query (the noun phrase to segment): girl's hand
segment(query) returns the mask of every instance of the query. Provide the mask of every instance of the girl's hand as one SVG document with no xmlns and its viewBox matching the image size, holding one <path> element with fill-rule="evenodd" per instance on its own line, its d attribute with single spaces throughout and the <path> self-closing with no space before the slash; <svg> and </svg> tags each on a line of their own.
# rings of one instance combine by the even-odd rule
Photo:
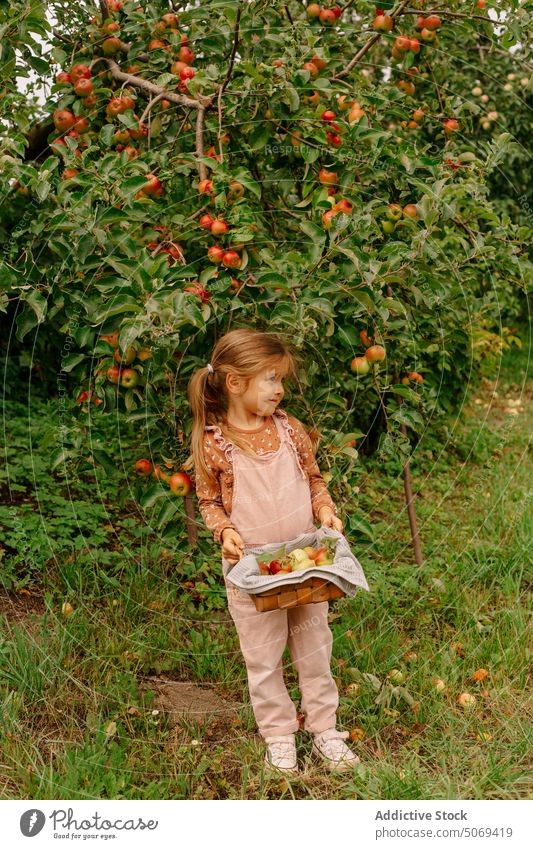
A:
<svg viewBox="0 0 533 849">
<path fill-rule="evenodd" d="M 232 528 L 227 528 L 223 530 L 221 538 L 222 540 L 222 557 L 232 564 L 237 563 L 242 557 L 244 553 L 244 541 L 238 532 Z"/>
<path fill-rule="evenodd" d="M 319 520 L 322 526 L 331 528 L 341 533 L 343 532 L 343 523 L 341 519 L 337 517 L 330 507 L 324 506 L 319 510 Z"/>
</svg>

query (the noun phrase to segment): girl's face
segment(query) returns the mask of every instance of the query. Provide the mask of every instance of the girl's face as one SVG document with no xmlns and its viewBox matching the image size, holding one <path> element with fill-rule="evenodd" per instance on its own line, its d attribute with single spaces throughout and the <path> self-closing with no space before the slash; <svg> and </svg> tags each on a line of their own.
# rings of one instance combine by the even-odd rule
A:
<svg viewBox="0 0 533 849">
<path fill-rule="evenodd" d="M 283 381 L 287 372 L 280 364 L 274 364 L 263 370 L 249 381 L 248 387 L 240 397 L 242 404 L 249 413 L 265 417 L 273 414 L 284 395 Z"/>
</svg>

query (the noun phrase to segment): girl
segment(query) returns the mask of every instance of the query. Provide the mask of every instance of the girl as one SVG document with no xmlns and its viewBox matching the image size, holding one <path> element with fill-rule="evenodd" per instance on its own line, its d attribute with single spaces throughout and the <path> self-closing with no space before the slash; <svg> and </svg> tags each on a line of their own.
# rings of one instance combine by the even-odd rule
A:
<svg viewBox="0 0 533 849">
<path fill-rule="evenodd" d="M 284 685 L 281 660 L 287 644 L 298 674 L 306 730 L 314 734 L 313 752 L 324 760 L 331 771 L 346 771 L 360 760 L 343 742 L 350 735 L 335 729 L 338 692 L 330 670 L 332 637 L 328 624 L 328 602 L 258 613 L 250 596 L 233 585 L 227 575 L 249 547 L 288 540 L 306 532 L 315 532 L 315 522 L 342 532 L 343 526 L 314 458 L 312 444 L 302 423 L 278 407 L 284 395 L 283 379 L 296 373 L 293 356 L 276 335 L 242 328 L 227 333 L 215 344 L 210 363 L 196 371 L 189 382 L 188 395 L 193 417 L 191 464 L 194 469 L 199 508 L 206 524 L 222 547 L 222 565 L 230 613 L 234 621 L 246 665 L 251 702 L 258 727 L 267 745 L 266 765 L 290 774 L 298 772 L 294 733 L 299 727 L 296 710 Z"/>
</svg>

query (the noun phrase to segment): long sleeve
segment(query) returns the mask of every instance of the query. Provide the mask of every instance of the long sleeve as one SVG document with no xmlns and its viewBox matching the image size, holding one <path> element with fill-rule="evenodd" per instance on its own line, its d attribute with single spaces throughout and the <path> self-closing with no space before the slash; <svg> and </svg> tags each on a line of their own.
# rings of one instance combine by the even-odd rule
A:
<svg viewBox="0 0 533 849">
<path fill-rule="evenodd" d="M 336 506 L 329 493 L 316 461 L 311 441 L 303 424 L 297 419 L 288 415 L 288 420 L 294 431 L 294 442 L 303 468 L 308 475 L 311 494 L 311 500 L 315 521 L 319 521 L 319 512 L 322 507 L 327 506 L 331 508 L 336 516 L 338 514 Z"/>
<path fill-rule="evenodd" d="M 207 436 L 204 449 L 207 464 L 216 476 L 216 483 L 211 483 L 199 468 L 195 469 L 196 489 L 199 510 L 206 526 L 213 534 L 216 543 L 221 543 L 221 533 L 226 527 L 234 528 L 224 507 L 220 482 L 220 470 L 216 464 L 216 453 L 210 450 L 212 447 Z"/>
</svg>

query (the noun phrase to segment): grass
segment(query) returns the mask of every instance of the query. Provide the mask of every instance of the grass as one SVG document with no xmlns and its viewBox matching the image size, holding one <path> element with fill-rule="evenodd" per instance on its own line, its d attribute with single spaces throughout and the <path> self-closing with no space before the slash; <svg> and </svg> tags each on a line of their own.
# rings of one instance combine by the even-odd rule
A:
<svg viewBox="0 0 533 849">
<path fill-rule="evenodd" d="M 114 482 L 83 476 L 69 483 L 48 472 L 44 423 L 51 417 L 48 401 L 31 417 L 32 459 L 27 455 L 27 409 L 10 401 L 7 470 L 13 500 L 0 509 L 6 530 L 0 562 L 5 588 L 0 605 L 0 797 L 45 799 L 230 798 L 514 799 L 530 797 L 531 704 L 528 700 L 528 626 L 533 530 L 531 435 L 533 428 L 533 382 L 527 374 L 527 352 L 507 354 L 498 382 L 482 380 L 458 420 L 423 436 L 413 453 L 412 468 L 425 561 L 420 569 L 413 565 L 400 469 L 369 461 L 356 481 L 360 491 L 342 506 L 348 514 L 353 507 L 371 519 L 376 537 L 357 549 L 372 591 L 332 605 L 330 617 L 334 640 L 333 670 L 340 690 L 339 725 L 351 731 L 362 765 L 350 776 L 330 776 L 311 760 L 311 739 L 302 732 L 298 748 L 305 771 L 297 780 L 267 779 L 262 770 L 263 752 L 248 701 L 244 667 L 219 578 L 219 552 L 203 534 L 199 552 L 192 556 L 178 539 L 172 548 L 141 519 L 131 500 L 115 498 Z M 212 694 L 213 712 L 178 719 L 162 704 L 156 682 L 164 682 L 171 692 L 173 681 L 191 681 Z M 456 701 L 462 691 L 476 696 L 475 708 L 465 712 Z M 287 685 L 297 699 L 295 671 L 288 665 Z M 490 673 L 484 682 L 472 679 L 479 668 Z M 404 677 L 400 684 L 389 677 L 394 668 Z M 433 678 L 442 678 L 446 688 L 438 693 Z M 61 613 L 64 601 L 72 604 L 72 615 Z M 222 708 L 230 703 L 237 708 L 230 717 Z"/>
</svg>

